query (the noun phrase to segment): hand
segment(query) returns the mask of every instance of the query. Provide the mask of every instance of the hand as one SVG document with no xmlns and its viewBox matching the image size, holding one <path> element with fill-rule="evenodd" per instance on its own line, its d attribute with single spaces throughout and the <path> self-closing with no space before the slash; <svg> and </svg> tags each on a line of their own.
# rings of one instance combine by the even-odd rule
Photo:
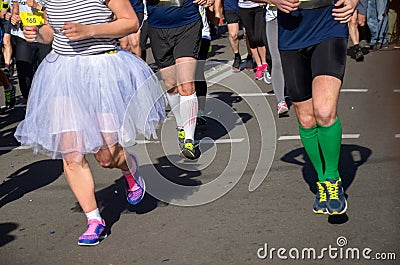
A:
<svg viewBox="0 0 400 265">
<path fill-rule="evenodd" d="M 10 12 L 7 12 L 5 16 L 6 21 L 7 20 L 10 20 L 12 15 Z"/>
<path fill-rule="evenodd" d="M 332 14 L 333 18 L 343 24 L 349 22 L 356 7 L 358 3 L 358 0 L 338 0 L 335 4 L 335 8 L 333 8 Z"/>
<path fill-rule="evenodd" d="M 17 24 L 21 22 L 20 16 L 18 15 L 12 15 L 11 18 L 11 24 L 15 26 Z"/>
<path fill-rule="evenodd" d="M 91 37 L 91 32 L 89 31 L 89 27 L 90 26 L 77 23 L 75 23 L 65 22 L 63 27 L 60 29 L 63 34 L 70 40 L 73 41 L 85 39 Z"/>
<path fill-rule="evenodd" d="M 289 13 L 294 11 L 297 10 L 300 4 L 300 1 L 298 0 L 270 0 L 269 2 L 272 4 L 276 5 L 281 11 L 285 13 Z"/>
<path fill-rule="evenodd" d="M 31 7 L 35 8 L 36 1 L 34 0 L 27 0 L 26 2 L 29 7 Z"/>
<path fill-rule="evenodd" d="M 214 4 L 214 0 L 194 0 L 193 3 L 196 4 L 206 7 L 206 8 L 212 6 Z"/>
<path fill-rule="evenodd" d="M 366 15 L 364 15 L 358 14 L 358 25 L 363 26 L 366 24 Z"/>
<path fill-rule="evenodd" d="M 23 33 L 26 41 L 28 42 L 32 42 L 36 41 L 39 35 L 38 30 L 39 29 L 35 26 L 26 26 L 24 27 L 23 28 Z"/>
</svg>

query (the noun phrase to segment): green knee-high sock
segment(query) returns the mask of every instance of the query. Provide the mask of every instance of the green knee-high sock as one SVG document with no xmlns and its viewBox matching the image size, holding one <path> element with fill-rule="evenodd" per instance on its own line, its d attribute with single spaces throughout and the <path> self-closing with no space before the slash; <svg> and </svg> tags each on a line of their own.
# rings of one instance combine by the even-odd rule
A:
<svg viewBox="0 0 400 265">
<path fill-rule="evenodd" d="M 299 132 L 301 139 L 302 142 L 307 154 L 311 161 L 318 175 L 318 180 L 323 183 L 326 179 L 324 178 L 323 169 L 323 164 L 320 151 L 318 140 L 318 130 L 317 126 L 310 128 L 303 128 L 299 123 Z"/>
<path fill-rule="evenodd" d="M 339 118 L 337 117 L 335 121 L 332 125 L 328 126 L 318 126 L 318 139 L 319 143 L 325 163 L 325 169 L 324 178 L 329 179 L 336 180 L 340 178 L 338 170 L 339 159 L 341 146 L 342 132 L 342 126 Z"/>
</svg>

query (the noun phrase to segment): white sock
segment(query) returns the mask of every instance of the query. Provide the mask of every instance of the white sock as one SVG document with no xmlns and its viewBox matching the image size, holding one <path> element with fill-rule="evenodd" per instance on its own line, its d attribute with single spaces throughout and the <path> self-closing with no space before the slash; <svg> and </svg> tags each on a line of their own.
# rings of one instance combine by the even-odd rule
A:
<svg viewBox="0 0 400 265">
<path fill-rule="evenodd" d="M 167 98 L 170 106 L 175 118 L 178 129 L 183 127 L 183 124 L 180 112 L 180 101 L 181 101 L 179 93 L 166 93 Z"/>
<path fill-rule="evenodd" d="M 98 208 L 96 208 L 96 209 L 88 213 L 85 213 L 88 220 L 95 219 L 99 221 L 100 222 L 102 222 L 102 219 Z"/>
<path fill-rule="evenodd" d="M 196 127 L 196 122 L 198 110 L 198 102 L 197 97 L 195 92 L 194 94 L 187 96 L 181 96 L 180 105 L 180 110 L 181 116 L 183 123 L 185 134 L 185 141 L 188 139 L 194 140 L 194 135 Z"/>
</svg>

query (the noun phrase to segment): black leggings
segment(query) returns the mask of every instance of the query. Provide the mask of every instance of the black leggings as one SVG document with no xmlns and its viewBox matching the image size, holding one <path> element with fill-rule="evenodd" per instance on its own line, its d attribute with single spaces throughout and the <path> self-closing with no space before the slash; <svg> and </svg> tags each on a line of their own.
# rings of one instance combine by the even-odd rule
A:
<svg viewBox="0 0 400 265">
<path fill-rule="evenodd" d="M 29 43 L 19 37 L 15 37 L 16 45 L 16 49 L 15 54 L 19 85 L 23 98 L 27 99 L 28 97 L 34 74 L 37 68 L 42 61 L 51 50 L 51 45 L 49 45 L 38 43 Z"/>
<path fill-rule="evenodd" d="M 207 83 L 205 79 L 204 72 L 204 66 L 207 58 L 209 46 L 211 41 L 207 39 L 202 38 L 201 41 L 199 54 L 197 63 L 195 81 L 195 86 L 196 94 L 199 98 L 199 96 L 204 96 L 205 97 L 207 93 Z"/>
<path fill-rule="evenodd" d="M 261 47 L 265 46 L 266 40 L 266 32 L 265 11 L 263 7 L 257 6 L 259 7 L 247 8 L 239 8 L 239 15 L 242 23 L 245 28 L 247 36 L 249 40 L 250 48 L 255 49 L 253 48 Z"/>
</svg>

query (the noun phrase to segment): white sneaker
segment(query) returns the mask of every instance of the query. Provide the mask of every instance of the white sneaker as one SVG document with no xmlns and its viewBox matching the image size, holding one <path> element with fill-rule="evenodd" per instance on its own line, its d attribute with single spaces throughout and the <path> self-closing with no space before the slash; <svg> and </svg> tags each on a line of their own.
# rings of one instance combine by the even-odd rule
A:
<svg viewBox="0 0 400 265">
<path fill-rule="evenodd" d="M 268 84 L 271 84 L 272 82 L 272 78 L 271 74 L 267 71 L 265 71 L 263 77 L 264 82 Z"/>
<path fill-rule="evenodd" d="M 288 113 L 289 109 L 285 101 L 280 101 L 282 102 L 279 102 L 277 107 L 278 115 L 280 116 L 284 115 Z"/>
</svg>

